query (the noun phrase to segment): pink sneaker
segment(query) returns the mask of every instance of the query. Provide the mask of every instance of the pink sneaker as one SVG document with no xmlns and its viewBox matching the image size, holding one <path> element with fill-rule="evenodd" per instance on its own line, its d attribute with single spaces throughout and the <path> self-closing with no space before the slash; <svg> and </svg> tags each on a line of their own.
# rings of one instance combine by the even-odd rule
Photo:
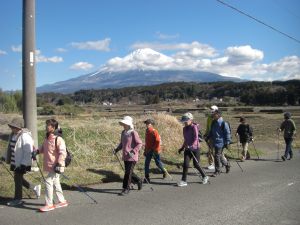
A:
<svg viewBox="0 0 300 225">
<path fill-rule="evenodd" d="M 46 212 L 51 211 L 55 209 L 54 205 L 46 205 L 38 210 L 42 211 L 40 212 Z"/>
<path fill-rule="evenodd" d="M 66 207 L 68 206 L 68 202 L 66 201 L 64 202 L 60 202 L 57 204 L 55 204 L 55 208 L 59 208 Z"/>
</svg>

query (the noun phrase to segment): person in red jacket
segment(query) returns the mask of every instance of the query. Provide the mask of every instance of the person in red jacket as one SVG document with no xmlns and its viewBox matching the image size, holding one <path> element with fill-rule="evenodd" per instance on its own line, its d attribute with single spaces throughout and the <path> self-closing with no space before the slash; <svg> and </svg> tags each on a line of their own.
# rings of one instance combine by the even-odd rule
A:
<svg viewBox="0 0 300 225">
<path fill-rule="evenodd" d="M 167 170 L 164 168 L 163 163 L 162 163 L 160 158 L 161 146 L 161 138 L 157 130 L 155 129 L 154 129 L 153 125 L 155 125 L 155 121 L 152 119 L 148 119 L 144 122 L 146 126 L 145 143 L 144 157 L 145 155 L 145 169 L 144 167 L 145 173 L 145 181 L 143 182 L 149 182 L 150 184 L 150 178 L 149 174 L 150 170 L 149 171 L 150 163 L 153 156 L 154 159 L 157 167 L 159 168 L 163 175 L 163 178 L 166 178 L 167 174 Z"/>
</svg>

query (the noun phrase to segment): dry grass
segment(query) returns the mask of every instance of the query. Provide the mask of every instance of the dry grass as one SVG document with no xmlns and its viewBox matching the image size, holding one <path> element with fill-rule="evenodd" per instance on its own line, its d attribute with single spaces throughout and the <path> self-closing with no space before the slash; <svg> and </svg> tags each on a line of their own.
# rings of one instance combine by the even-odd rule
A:
<svg viewBox="0 0 300 225">
<path fill-rule="evenodd" d="M 156 122 L 155 128 L 159 131 L 163 144 L 163 150 L 162 157 L 168 170 L 174 171 L 179 169 L 175 166 L 181 163 L 183 159 L 182 155 L 177 155 L 177 150 L 182 144 L 183 139 L 182 134 L 182 124 L 178 122 L 179 115 L 172 115 L 161 113 L 144 114 L 140 113 L 131 114 L 132 112 L 122 111 L 118 113 L 114 112 L 103 114 L 105 113 L 92 112 L 86 115 L 81 115 L 75 118 L 56 117 L 64 131 L 64 138 L 67 144 L 74 156 L 71 166 L 67 168 L 66 175 L 70 177 L 72 181 L 63 180 L 65 187 L 71 186 L 72 182 L 85 185 L 88 184 L 120 180 L 123 175 L 120 165 L 115 156 L 112 155 L 112 149 L 118 145 L 122 128 L 118 122 L 124 115 L 133 115 L 135 127 L 144 143 L 145 131 L 145 126 L 143 122 L 148 118 L 153 118 Z M 253 113 L 244 114 L 249 122 L 254 128 L 255 140 L 258 142 L 275 143 L 278 137 L 276 130 L 282 120 L 282 114 Z M 13 196 L 13 182 L 1 165 L 0 170 L 0 177 L 1 181 L 0 186 L 1 197 Z M 238 126 L 240 113 L 228 111 L 223 114 L 224 119 L 230 122 L 233 134 L 233 136 Z M 1 115 L 0 132 L 4 133 L 8 133 L 7 122 L 17 115 Z M 206 124 L 206 116 L 201 112 L 193 112 L 196 121 L 200 123 L 202 132 L 204 133 Z M 43 141 L 45 122 L 48 117 L 40 117 L 38 122 L 39 138 L 39 144 Z M 137 168 L 138 174 L 142 176 L 143 172 L 144 158 L 142 154 L 142 148 Z M 25 176 L 32 182 L 37 183 L 40 179 L 39 173 L 32 173 Z M 0 140 L 1 154 L 7 145 L 4 140 Z M 233 143 L 232 148 L 235 157 L 237 155 L 237 145 Z M 294 117 L 296 124 L 300 124 L 300 114 Z M 202 142 L 201 147 L 203 152 L 207 152 L 207 146 Z M 299 148 L 300 144 L 298 138 L 294 142 L 295 148 Z M 206 157 L 201 157 L 202 165 L 206 165 Z M 155 168 L 153 162 L 150 167 Z M 283 143 L 281 140 L 281 146 L 283 149 Z M 254 150 L 249 149 L 254 154 Z M 262 153 L 262 149 L 257 150 Z"/>
</svg>

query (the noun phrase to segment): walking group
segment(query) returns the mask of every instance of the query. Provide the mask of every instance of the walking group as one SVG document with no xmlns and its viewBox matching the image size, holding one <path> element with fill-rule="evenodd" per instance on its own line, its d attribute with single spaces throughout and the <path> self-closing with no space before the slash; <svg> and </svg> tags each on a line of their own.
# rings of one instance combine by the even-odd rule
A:
<svg viewBox="0 0 300 225">
<path fill-rule="evenodd" d="M 24 174 L 31 170 L 32 161 L 36 160 L 37 154 L 43 154 L 43 171 L 47 173 L 45 177 L 40 170 L 45 186 L 45 205 L 39 209 L 42 213 L 59 208 L 68 206 L 68 203 L 64 196 L 60 182 L 60 175 L 64 176 L 65 162 L 67 154 L 66 145 L 57 121 L 53 119 L 49 119 L 45 121 L 46 131 L 44 141 L 40 147 L 35 148 L 30 131 L 23 127 L 23 120 L 15 118 L 12 122 L 8 124 L 12 131 L 9 139 L 7 151 L 1 159 L 1 163 L 14 179 L 15 191 L 14 199 L 6 204 L 10 206 L 17 206 L 23 204 L 22 196 L 23 186 L 26 194 L 28 189 L 33 191 L 38 199 L 41 194 L 41 184 L 32 184 L 25 180 Z M 208 169 L 213 171 L 213 177 L 220 176 L 222 167 L 225 167 L 225 172 L 229 174 L 231 166 L 224 153 L 224 149 L 230 150 L 230 145 L 232 141 L 230 124 L 223 119 L 221 112 L 216 105 L 211 107 L 207 117 L 207 124 L 205 133 L 203 137 L 201 136 L 200 125 L 195 122 L 192 114 L 188 112 L 183 115 L 180 120 L 183 124 L 183 142 L 178 151 L 179 154 L 183 153 L 183 167 L 181 180 L 177 184 L 178 187 L 183 187 L 188 185 L 187 178 L 190 161 L 193 160 L 193 167 L 201 178 L 202 184 L 207 184 L 210 178 L 200 164 L 200 145 L 201 141 L 205 141 L 208 147 L 208 151 L 207 155 L 209 164 Z M 145 159 L 144 166 L 144 178 L 140 178 L 137 174 L 134 173 L 134 168 L 139 159 L 139 154 L 143 144 L 138 133 L 134 128 L 134 123 L 132 117 L 126 116 L 118 122 L 123 128 L 121 135 L 120 142 L 112 153 L 121 161 L 118 156 L 118 152 L 122 151 L 122 158 L 125 167 L 121 164 L 124 171 L 122 190 L 119 195 L 124 196 L 129 194 L 133 184 L 137 185 L 140 191 L 143 187 L 143 183 L 151 184 L 150 171 L 150 163 L 153 158 L 162 175 L 163 178 L 172 177 L 168 172 L 162 162 L 161 157 L 162 148 L 161 145 L 161 138 L 158 131 L 155 127 L 155 121 L 150 118 L 144 121 L 146 130 L 145 135 L 144 155 Z M 292 142 L 296 132 L 296 127 L 294 122 L 291 118 L 291 113 L 287 112 L 284 115 L 284 120 L 278 129 L 278 134 L 283 131 L 286 144 L 286 149 L 282 159 L 284 161 L 293 157 Z M 240 158 L 243 161 L 251 158 L 248 149 L 249 142 L 253 142 L 253 132 L 251 126 L 246 123 L 246 118 L 241 116 L 239 125 L 235 134 L 243 149 Z M 57 198 L 56 204 L 54 201 L 54 191 Z M 4 162 L 10 165 L 9 169 L 5 166 Z"/>
</svg>

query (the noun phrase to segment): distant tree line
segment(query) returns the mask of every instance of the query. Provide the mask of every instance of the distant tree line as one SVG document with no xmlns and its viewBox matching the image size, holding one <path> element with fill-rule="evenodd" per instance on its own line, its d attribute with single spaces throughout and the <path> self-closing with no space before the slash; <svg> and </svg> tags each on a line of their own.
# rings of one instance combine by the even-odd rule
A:
<svg viewBox="0 0 300 225">
<path fill-rule="evenodd" d="M 179 83 L 167 83 L 153 86 L 131 87 L 116 89 L 90 90 L 80 90 L 69 96 L 73 101 L 83 103 L 97 103 L 107 101 L 117 103 L 124 99 L 140 104 L 155 104 L 161 101 L 195 99 L 204 99 L 209 100 L 215 98 L 234 97 L 240 102 L 247 105 L 300 105 L 300 80 L 291 80 L 289 81 L 263 82 L 243 82 L 239 83 L 231 82 L 195 83 L 177 82 Z"/>
<path fill-rule="evenodd" d="M 300 80 L 291 80 L 287 81 L 263 82 L 250 81 L 252 82 L 222 82 L 202 83 L 184 82 L 168 83 L 152 86 L 129 87 L 117 89 L 85 90 L 81 90 L 71 94 L 51 93 L 42 93 L 37 95 L 37 105 L 39 108 L 39 114 L 47 114 L 66 113 L 69 111 L 78 112 L 79 108 L 74 108 L 74 106 L 85 104 L 101 104 L 102 102 L 121 103 L 130 102 L 138 104 L 156 104 L 162 101 L 179 100 L 186 100 L 199 99 L 210 100 L 216 98 L 223 98 L 232 97 L 242 104 L 249 105 L 300 105 Z M 22 110 L 22 96 L 21 92 L 3 92 L 0 88 L 0 112 L 18 112 Z"/>
</svg>

